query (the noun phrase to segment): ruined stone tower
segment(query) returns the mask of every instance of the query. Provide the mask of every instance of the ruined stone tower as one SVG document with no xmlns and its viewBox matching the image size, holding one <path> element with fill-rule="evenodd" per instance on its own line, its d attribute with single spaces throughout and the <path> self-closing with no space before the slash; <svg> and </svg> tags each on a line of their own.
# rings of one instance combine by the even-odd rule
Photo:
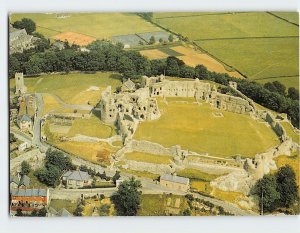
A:
<svg viewBox="0 0 300 233">
<path fill-rule="evenodd" d="M 16 87 L 15 94 L 22 94 L 26 93 L 27 89 L 27 88 L 24 84 L 24 82 L 23 73 L 15 73 L 15 85 Z"/>
</svg>

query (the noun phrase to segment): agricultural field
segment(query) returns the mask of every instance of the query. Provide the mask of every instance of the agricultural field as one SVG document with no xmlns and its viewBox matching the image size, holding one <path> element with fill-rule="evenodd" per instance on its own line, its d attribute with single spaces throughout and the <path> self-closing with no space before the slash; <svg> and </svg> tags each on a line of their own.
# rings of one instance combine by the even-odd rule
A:
<svg viewBox="0 0 300 233">
<path fill-rule="evenodd" d="M 141 204 L 140 209 L 138 212 L 138 216 L 163 216 L 171 214 L 174 215 L 178 215 L 184 210 L 188 207 L 187 201 L 184 196 L 171 195 L 173 196 L 167 195 L 162 195 L 146 194 L 141 196 Z"/>
<path fill-rule="evenodd" d="M 299 46 L 298 37 L 299 30 L 297 13 L 289 13 L 275 12 L 276 13 L 258 12 L 224 13 L 202 13 L 191 12 L 187 13 L 154 13 L 153 20 L 160 25 L 184 36 L 186 36 L 197 44 L 199 48 L 211 55 L 222 63 L 240 72 L 245 76 L 256 81 L 269 78 L 280 79 L 288 88 L 292 86 L 298 88 L 299 71 L 298 64 L 299 60 L 298 55 Z"/>
<path fill-rule="evenodd" d="M 273 38 L 251 39 L 231 40 L 201 41 L 197 41 L 198 45 L 213 54 L 214 56 L 228 64 L 232 64 L 235 68 L 246 75 L 250 79 L 257 80 L 270 77 L 289 76 L 294 76 L 298 74 L 299 70 L 298 63 L 299 62 L 298 51 L 299 43 L 298 38 Z M 295 76 L 295 83 L 297 80 Z"/>
<path fill-rule="evenodd" d="M 64 142 L 59 142 L 55 143 L 55 146 L 67 152 L 72 154 L 89 161 L 103 165 L 108 166 L 110 163 L 110 158 L 113 153 L 116 152 L 116 149 L 112 147 L 108 144 L 103 142 L 79 142 L 68 141 Z"/>
<path fill-rule="evenodd" d="M 129 13 L 83 13 L 65 14 L 65 17 L 59 17 L 61 16 L 54 13 L 41 14 L 26 14 L 11 14 L 11 22 L 14 22 L 23 18 L 29 18 L 36 22 L 37 26 L 37 32 L 41 33 L 47 37 L 52 38 L 64 32 L 72 32 L 85 35 L 95 39 L 111 39 L 112 36 L 159 31 L 161 29 L 145 21 L 135 14 Z"/>
<path fill-rule="evenodd" d="M 230 157 L 238 154 L 247 157 L 252 157 L 257 153 L 263 152 L 268 149 L 279 144 L 279 141 L 275 134 L 266 124 L 255 121 L 250 116 L 217 110 L 212 108 L 209 104 L 202 103 L 200 106 L 194 103 L 174 102 L 165 103 L 159 100 L 159 108 L 162 114 L 161 118 L 154 121 L 142 122 L 135 133 L 134 138 L 140 140 L 149 140 L 163 145 L 169 147 L 177 144 L 182 146 L 183 149 L 188 149 L 200 153 L 208 152 L 209 155 L 221 157 Z M 214 117 L 213 113 L 217 111 L 222 113 L 224 117 Z"/>
<path fill-rule="evenodd" d="M 112 90 L 115 90 L 116 87 L 121 86 L 121 80 L 120 75 L 115 73 L 103 72 L 99 72 L 92 74 L 76 73 L 64 74 L 60 75 L 60 74 L 43 75 L 38 77 L 29 77 L 24 79 L 26 85 L 29 93 L 44 93 L 53 94 L 57 96 L 64 102 L 70 104 L 88 104 L 93 105 L 97 104 L 100 99 L 102 91 L 106 89 L 108 85 L 112 86 Z M 10 78 L 10 90 L 13 90 L 15 86 L 15 80 Z M 53 98 L 46 97 L 46 101 L 50 104 L 55 104 Z"/>
<path fill-rule="evenodd" d="M 143 162 L 153 163 L 158 164 L 170 164 L 172 160 L 172 156 L 168 156 L 151 154 L 139 152 L 133 152 L 125 154 L 125 159 L 138 161 Z"/>
<path fill-rule="evenodd" d="M 289 76 L 285 77 L 269 78 L 258 79 L 254 80 L 259 83 L 264 84 L 268 82 L 271 82 L 278 81 L 286 86 L 287 90 L 289 87 L 293 87 L 295 88 L 299 87 L 299 76 Z"/>
</svg>

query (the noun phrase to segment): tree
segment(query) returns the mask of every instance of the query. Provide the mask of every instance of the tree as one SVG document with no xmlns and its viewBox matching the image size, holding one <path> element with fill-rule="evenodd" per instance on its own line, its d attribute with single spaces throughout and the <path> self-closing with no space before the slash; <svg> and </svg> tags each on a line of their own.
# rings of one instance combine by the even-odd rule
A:
<svg viewBox="0 0 300 233">
<path fill-rule="evenodd" d="M 197 65 L 195 68 L 195 74 L 198 79 L 202 79 L 207 80 L 209 76 L 209 73 L 206 67 L 202 65 Z"/>
<path fill-rule="evenodd" d="M 12 143 L 17 141 L 17 139 L 12 132 L 11 134 L 10 132 L 9 142 Z"/>
<path fill-rule="evenodd" d="M 28 175 L 31 170 L 31 166 L 30 165 L 27 161 L 23 161 L 21 164 L 21 173 L 19 174 L 24 175 Z"/>
<path fill-rule="evenodd" d="M 277 185 L 275 176 L 271 174 L 267 174 L 269 175 L 265 175 L 262 179 L 258 180 L 251 190 L 250 193 L 257 196 L 259 201 L 259 205 L 260 211 L 266 211 L 271 212 L 275 210 L 277 206 L 278 202 L 280 198 L 280 194 L 277 190 Z"/>
<path fill-rule="evenodd" d="M 156 41 L 154 36 L 151 36 L 149 40 L 149 43 L 150 45 L 155 44 Z"/>
<path fill-rule="evenodd" d="M 163 43 L 163 38 L 159 38 L 159 43 Z"/>
<path fill-rule="evenodd" d="M 264 84 L 264 88 L 265 88 L 272 92 L 276 92 L 282 95 L 285 95 L 286 88 L 283 84 L 278 81 L 273 81 L 275 82 L 268 82 Z"/>
<path fill-rule="evenodd" d="M 279 192 L 280 196 L 280 206 L 283 207 L 289 208 L 298 198 L 298 189 L 296 181 L 296 175 L 292 168 L 288 165 L 285 166 L 280 168 L 279 169 L 276 173 L 277 191 Z"/>
<path fill-rule="evenodd" d="M 141 187 L 141 182 L 133 177 L 129 178 L 131 179 L 122 182 L 118 188 L 118 190 L 111 198 L 112 201 L 115 205 L 118 215 L 125 216 L 134 216 L 136 215 L 140 205 L 142 192 L 138 190 L 140 190 L 142 186 Z"/>
<path fill-rule="evenodd" d="M 36 29 L 36 25 L 34 21 L 28 18 L 22 18 L 21 21 L 17 21 L 13 23 L 13 27 L 20 29 L 25 29 L 28 34 L 32 34 Z"/>
<path fill-rule="evenodd" d="M 299 90 L 295 89 L 297 88 L 291 87 L 289 89 L 288 87 L 288 92 L 287 96 L 292 99 L 295 100 L 299 100 Z"/>
<path fill-rule="evenodd" d="M 108 216 L 109 214 L 110 205 L 106 204 L 102 204 L 99 209 L 99 215 L 102 216 Z"/>
<path fill-rule="evenodd" d="M 173 42 L 174 40 L 174 38 L 172 34 L 170 34 L 168 38 L 168 39 L 169 42 Z"/>
<path fill-rule="evenodd" d="M 47 214 L 47 209 L 44 207 L 38 211 L 37 216 L 41 217 L 45 217 Z"/>
<path fill-rule="evenodd" d="M 15 216 L 24 216 L 24 214 L 23 214 L 21 209 L 17 209 L 16 212 Z"/>
<path fill-rule="evenodd" d="M 116 181 L 121 177 L 120 172 L 121 171 L 116 171 L 116 172 L 112 178 L 112 180 L 114 183 L 115 185 L 116 183 Z"/>
</svg>

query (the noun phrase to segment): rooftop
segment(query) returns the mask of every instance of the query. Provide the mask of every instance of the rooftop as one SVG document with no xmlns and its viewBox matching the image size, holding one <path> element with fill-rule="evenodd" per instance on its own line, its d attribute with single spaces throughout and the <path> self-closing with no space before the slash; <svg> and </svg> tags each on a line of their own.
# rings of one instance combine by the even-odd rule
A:
<svg viewBox="0 0 300 233">
<path fill-rule="evenodd" d="M 163 174 L 160 178 L 160 180 L 163 180 L 172 182 L 177 183 L 184 184 L 188 185 L 189 183 L 189 179 L 187 178 L 177 176 L 166 174 L 164 176 Z"/>
<path fill-rule="evenodd" d="M 87 181 L 87 180 L 91 179 L 91 177 L 87 172 L 79 171 L 68 171 L 62 175 L 64 176 L 62 177 L 66 177 L 69 180 L 83 181 Z"/>
</svg>

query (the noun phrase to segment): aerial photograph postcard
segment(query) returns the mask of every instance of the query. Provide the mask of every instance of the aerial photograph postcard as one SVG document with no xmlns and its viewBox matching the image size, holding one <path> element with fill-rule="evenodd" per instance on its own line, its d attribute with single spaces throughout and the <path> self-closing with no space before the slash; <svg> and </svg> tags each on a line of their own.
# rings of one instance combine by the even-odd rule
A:
<svg viewBox="0 0 300 233">
<path fill-rule="evenodd" d="M 298 12 L 133 12 L 129 13 L 71 12 L 19 13 L 11 12 L 8 16 L 9 133 L 9 194 L 8 212 L 11 217 L 77 217 L 126 216 L 224 216 L 299 215 L 299 19 Z"/>
</svg>

